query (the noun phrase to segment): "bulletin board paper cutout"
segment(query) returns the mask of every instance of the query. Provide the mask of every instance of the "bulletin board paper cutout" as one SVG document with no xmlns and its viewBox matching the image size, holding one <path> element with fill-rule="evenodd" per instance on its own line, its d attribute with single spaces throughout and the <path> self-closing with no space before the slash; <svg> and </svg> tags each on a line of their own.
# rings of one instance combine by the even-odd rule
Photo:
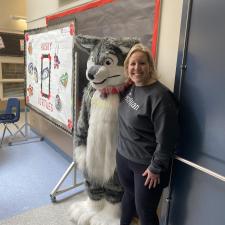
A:
<svg viewBox="0 0 225 225">
<path fill-rule="evenodd" d="M 27 105 L 57 125 L 70 133 L 73 131 L 73 120 L 74 116 L 73 112 L 74 104 L 73 93 L 75 92 L 74 77 L 74 47 L 75 25 L 74 21 L 70 21 L 70 22 L 51 27 L 25 31 L 25 54 L 26 88 L 25 92 Z"/>
</svg>

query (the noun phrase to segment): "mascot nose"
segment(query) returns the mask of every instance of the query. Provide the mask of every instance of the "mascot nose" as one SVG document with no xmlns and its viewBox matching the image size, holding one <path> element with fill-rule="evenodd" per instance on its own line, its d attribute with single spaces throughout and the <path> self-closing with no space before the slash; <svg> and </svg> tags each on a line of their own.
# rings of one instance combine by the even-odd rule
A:
<svg viewBox="0 0 225 225">
<path fill-rule="evenodd" d="M 94 75 L 90 72 L 88 72 L 88 77 L 91 81 L 92 80 L 94 79 Z"/>
<path fill-rule="evenodd" d="M 87 74 L 87 78 L 91 80 L 94 80 L 95 79 L 95 75 L 98 73 L 99 67 L 100 66 L 92 66 L 89 70 Z"/>
</svg>

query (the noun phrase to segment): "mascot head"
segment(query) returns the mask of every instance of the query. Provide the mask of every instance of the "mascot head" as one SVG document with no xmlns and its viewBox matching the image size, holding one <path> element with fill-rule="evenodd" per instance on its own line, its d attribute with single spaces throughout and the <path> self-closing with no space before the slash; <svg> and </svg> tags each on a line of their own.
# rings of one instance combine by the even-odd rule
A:
<svg viewBox="0 0 225 225">
<path fill-rule="evenodd" d="M 124 76 L 124 71 L 123 64 L 127 54 L 133 45 L 139 42 L 137 39 L 131 38 L 119 38 L 106 37 L 102 38 L 98 37 L 83 35 L 77 35 L 75 39 L 76 44 L 81 48 L 89 53 L 89 57 L 87 63 L 86 77 L 94 88 L 103 92 L 109 93 L 125 87 L 123 86 L 128 82 L 128 78 Z"/>
</svg>

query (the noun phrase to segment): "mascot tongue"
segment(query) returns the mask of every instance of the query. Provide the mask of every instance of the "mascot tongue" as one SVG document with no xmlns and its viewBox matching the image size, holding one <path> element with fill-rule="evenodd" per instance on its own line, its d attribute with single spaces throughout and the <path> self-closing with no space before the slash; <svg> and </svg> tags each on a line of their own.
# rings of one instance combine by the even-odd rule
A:
<svg viewBox="0 0 225 225">
<path fill-rule="evenodd" d="M 130 80 L 129 79 L 126 83 L 119 85 L 121 86 L 112 87 L 108 87 L 97 90 L 101 93 L 101 97 L 107 98 L 106 97 L 110 94 L 117 94 L 123 91 L 130 86 L 133 82 Z"/>
</svg>

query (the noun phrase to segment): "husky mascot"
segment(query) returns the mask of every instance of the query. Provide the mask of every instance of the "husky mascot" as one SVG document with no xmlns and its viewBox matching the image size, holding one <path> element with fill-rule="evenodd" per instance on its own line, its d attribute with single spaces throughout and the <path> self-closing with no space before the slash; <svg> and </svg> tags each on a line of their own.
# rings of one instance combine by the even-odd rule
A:
<svg viewBox="0 0 225 225">
<path fill-rule="evenodd" d="M 131 47 L 139 41 L 137 39 L 125 38 L 118 39 L 107 37 L 103 38 L 78 35 L 75 41 L 79 47 L 89 52 L 89 57 L 87 63 L 86 76 L 89 81 L 89 85 L 84 91 L 80 114 L 77 125 L 76 134 L 74 157 L 78 167 L 83 173 L 85 180 L 86 188 L 88 196 L 85 201 L 77 202 L 72 205 L 70 209 L 70 217 L 73 222 L 78 225 L 119 225 L 120 213 L 120 207 L 123 191 L 118 179 L 116 171 L 116 152 L 118 129 L 118 108 L 120 100 L 120 92 L 124 90 L 129 83 L 128 78 L 124 76 L 123 64 L 126 56 Z"/>
</svg>

